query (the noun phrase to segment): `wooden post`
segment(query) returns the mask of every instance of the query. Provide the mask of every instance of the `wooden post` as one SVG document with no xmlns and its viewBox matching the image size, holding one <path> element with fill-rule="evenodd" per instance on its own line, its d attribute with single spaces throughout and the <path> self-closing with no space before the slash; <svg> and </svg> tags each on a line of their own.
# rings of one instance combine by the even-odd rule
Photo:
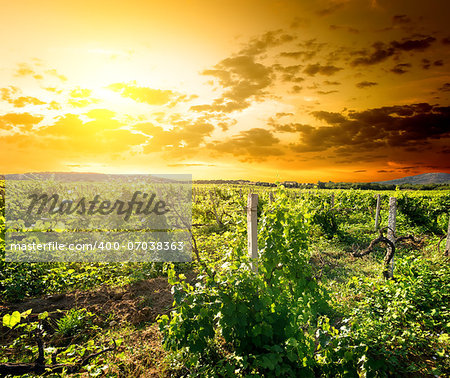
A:
<svg viewBox="0 0 450 378">
<path fill-rule="evenodd" d="M 444 255 L 446 256 L 450 256 L 450 216 L 449 218 L 449 222 L 447 234 L 446 245 Z"/>
<path fill-rule="evenodd" d="M 377 194 L 376 215 L 375 213 L 375 231 L 377 231 L 379 226 L 380 218 L 380 214 L 381 198 L 380 194 Z"/>
<path fill-rule="evenodd" d="M 248 241 L 248 252 L 249 256 L 252 260 L 251 265 L 253 271 L 257 271 L 258 246 L 257 241 L 257 212 L 258 198 L 258 194 L 249 193 L 248 197 L 247 212 L 247 219 Z"/>
<path fill-rule="evenodd" d="M 395 241 L 396 219 L 396 198 L 394 197 L 390 197 L 389 202 L 389 206 L 388 231 L 387 236 L 390 241 L 395 245 Z M 394 264 L 394 256 L 393 256 L 391 261 L 391 265 L 389 273 L 390 278 L 394 277 L 393 276 Z"/>
<path fill-rule="evenodd" d="M 216 223 L 220 226 L 222 225 L 222 223 L 217 211 L 217 204 L 216 200 L 215 191 L 210 191 L 210 198 L 212 206 L 212 209 L 216 219 Z"/>
<path fill-rule="evenodd" d="M 335 205 L 335 196 L 333 192 L 331 195 L 331 209 L 333 209 Z"/>
<path fill-rule="evenodd" d="M 274 202 L 273 192 L 271 190 L 269 193 L 269 202 L 272 203 Z"/>
</svg>

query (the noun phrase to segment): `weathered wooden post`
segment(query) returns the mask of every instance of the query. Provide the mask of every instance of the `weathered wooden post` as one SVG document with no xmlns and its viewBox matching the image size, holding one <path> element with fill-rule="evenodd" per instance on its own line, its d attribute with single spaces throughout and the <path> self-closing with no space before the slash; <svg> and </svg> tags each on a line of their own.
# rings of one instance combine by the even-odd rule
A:
<svg viewBox="0 0 450 378">
<path fill-rule="evenodd" d="M 213 193 L 213 191 L 210 191 L 210 198 L 212 206 L 212 209 L 216 219 L 216 223 L 220 226 L 222 225 L 222 223 L 217 211 L 217 207 L 216 194 L 215 189 Z"/>
<path fill-rule="evenodd" d="M 444 255 L 446 256 L 450 256 L 450 218 L 449 216 L 449 221 L 447 234 L 446 245 Z"/>
<path fill-rule="evenodd" d="M 394 245 L 395 247 L 395 241 L 396 219 L 396 198 L 394 197 L 390 197 L 389 202 L 389 207 L 388 228 L 387 237 Z M 393 278 L 394 262 L 394 257 L 393 255 L 391 262 L 391 266 L 389 270 L 389 278 Z"/>
<path fill-rule="evenodd" d="M 271 190 L 269 193 L 269 202 L 272 203 L 274 202 L 273 192 Z"/>
<path fill-rule="evenodd" d="M 257 271 L 258 246 L 257 241 L 257 212 L 258 198 L 258 194 L 249 193 L 248 197 L 247 210 L 247 219 L 248 241 L 248 253 L 251 260 L 251 266 L 253 271 Z"/>
<path fill-rule="evenodd" d="M 335 196 L 333 192 L 331 195 L 331 209 L 333 209 L 335 205 Z"/>
<path fill-rule="evenodd" d="M 380 194 L 377 194 L 376 212 L 375 217 L 375 231 L 378 230 L 380 219 L 380 214 L 381 198 Z"/>
</svg>

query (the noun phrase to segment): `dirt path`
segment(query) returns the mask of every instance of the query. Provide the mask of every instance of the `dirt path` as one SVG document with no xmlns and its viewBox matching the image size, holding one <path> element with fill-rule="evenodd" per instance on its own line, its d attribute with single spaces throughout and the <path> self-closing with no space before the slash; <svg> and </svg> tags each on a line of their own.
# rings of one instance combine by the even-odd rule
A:
<svg viewBox="0 0 450 378">
<path fill-rule="evenodd" d="M 20 302 L 7 304 L 0 308 L 1 313 L 16 311 L 22 312 L 33 308 L 32 314 L 37 314 L 45 311 L 52 312 L 58 309 L 63 310 L 67 310 L 71 308 L 85 308 L 94 313 L 101 316 L 106 316 L 112 313 L 115 320 L 120 322 L 124 321 L 134 324 L 145 322 L 154 322 L 158 314 L 166 314 L 170 311 L 173 301 L 173 297 L 170 291 L 170 287 L 165 277 L 159 277 L 134 283 L 118 288 L 114 288 L 106 286 L 100 287 L 91 291 L 76 291 L 44 297 L 25 300 Z"/>
</svg>

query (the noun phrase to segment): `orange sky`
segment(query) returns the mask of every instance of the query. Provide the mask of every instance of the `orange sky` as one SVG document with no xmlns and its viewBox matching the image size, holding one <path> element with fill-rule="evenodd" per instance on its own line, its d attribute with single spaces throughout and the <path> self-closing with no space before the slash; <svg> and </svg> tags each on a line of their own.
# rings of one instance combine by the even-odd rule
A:
<svg viewBox="0 0 450 378">
<path fill-rule="evenodd" d="M 63 171 L 126 173 L 192 173 L 194 179 L 296 180 L 301 182 L 334 181 L 375 181 L 428 172 L 450 172 L 450 32 L 448 26 L 448 1 L 420 1 L 348 0 L 144 1 L 40 1 L 2 2 L 0 25 L 2 64 L 0 70 L 0 172 Z"/>
</svg>

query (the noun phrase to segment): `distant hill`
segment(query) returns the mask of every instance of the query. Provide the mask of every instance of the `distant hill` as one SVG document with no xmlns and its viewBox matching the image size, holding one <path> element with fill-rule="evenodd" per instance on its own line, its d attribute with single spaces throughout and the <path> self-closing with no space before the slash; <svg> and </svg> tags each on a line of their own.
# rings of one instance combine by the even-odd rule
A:
<svg viewBox="0 0 450 378">
<path fill-rule="evenodd" d="M 0 177 L 0 179 L 19 180 L 47 180 L 51 179 L 64 181 L 67 182 L 84 181 L 89 182 L 111 182 L 124 181 L 133 182 L 137 181 L 142 182 L 146 181 L 157 182 L 172 182 L 182 180 L 190 181 L 190 179 L 181 175 L 161 175 L 139 174 L 113 174 L 73 172 L 32 172 L 34 173 L 14 174 L 7 174 Z"/>
<path fill-rule="evenodd" d="M 386 181 L 381 181 L 376 183 L 385 184 L 391 184 L 395 185 L 408 184 L 441 184 L 450 183 L 450 174 L 446 173 L 439 172 L 437 173 L 428 173 L 417 175 L 404 177 L 402 178 Z"/>
</svg>

